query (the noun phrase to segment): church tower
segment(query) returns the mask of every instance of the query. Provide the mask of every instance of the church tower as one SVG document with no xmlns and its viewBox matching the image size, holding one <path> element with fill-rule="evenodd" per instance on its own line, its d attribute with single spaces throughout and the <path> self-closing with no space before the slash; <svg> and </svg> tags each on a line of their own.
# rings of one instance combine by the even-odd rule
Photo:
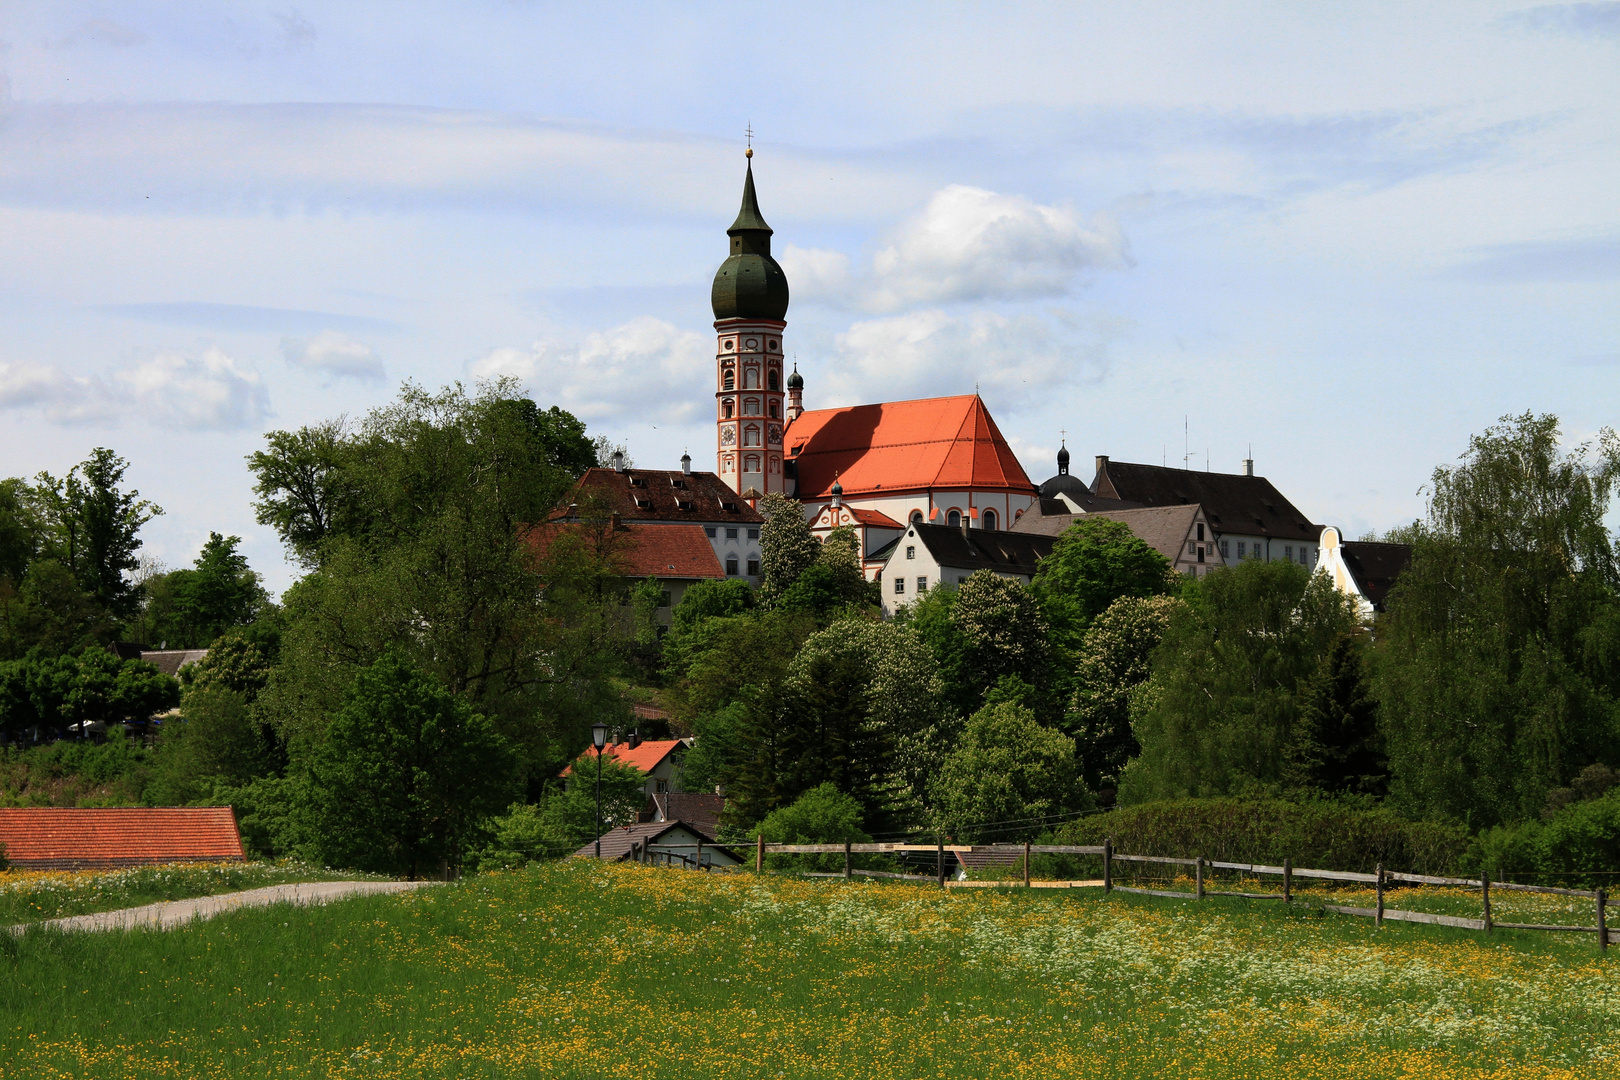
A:
<svg viewBox="0 0 1620 1080">
<path fill-rule="evenodd" d="M 790 293 L 785 275 L 770 253 L 771 230 L 759 212 L 751 168 L 753 152 L 750 147 L 741 210 L 728 231 L 731 252 L 715 275 L 711 296 L 717 336 L 716 381 L 717 471 L 720 478 L 745 498 L 756 499 L 768 493 L 783 491 L 783 429 L 785 425 L 783 355 L 783 334 Z"/>
</svg>

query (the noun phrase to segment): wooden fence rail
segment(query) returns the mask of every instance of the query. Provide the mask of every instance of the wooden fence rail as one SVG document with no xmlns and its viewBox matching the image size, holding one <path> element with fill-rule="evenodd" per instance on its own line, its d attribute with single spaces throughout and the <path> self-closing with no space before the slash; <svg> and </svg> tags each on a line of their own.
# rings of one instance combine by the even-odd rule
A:
<svg viewBox="0 0 1620 1080">
<path fill-rule="evenodd" d="M 855 876 L 965 887 L 1100 887 L 1105 891 L 1196 901 L 1212 895 L 1293 903 L 1293 880 L 1301 879 L 1373 884 L 1377 906 L 1371 908 L 1323 904 L 1323 910 L 1376 920 L 1442 925 L 1491 932 L 1496 929 L 1594 933 L 1601 951 L 1620 937 L 1607 927 L 1607 892 L 1491 881 L 1488 876 L 1476 880 L 1386 870 L 1380 863 L 1373 874 L 1294 867 L 1290 859 L 1275 865 L 1116 853 L 1110 840 L 1099 846 L 1010 844 L 970 845 L 883 843 L 797 844 L 770 843 L 757 836 L 753 844 L 633 844 L 631 858 L 645 862 L 661 856 L 667 866 L 679 858 L 682 864 L 708 869 L 702 861 L 703 847 L 721 848 L 738 861 L 745 846 L 755 847 L 755 872 L 762 872 L 766 854 L 824 854 L 845 856 L 842 872 L 810 872 L 806 877 L 851 879 Z M 1510 923 L 1493 920 L 1491 908 L 1492 889 L 1586 898 L 1595 902 L 1595 926 Z M 1387 886 L 1398 883 L 1430 885 L 1480 891 L 1482 918 L 1474 918 L 1392 909 L 1384 903 Z M 1021 865 L 1021 881 L 946 882 L 946 853 L 1012 855 Z M 1193 867 L 1195 892 L 1117 885 L 1112 881 L 1115 862 Z M 1030 857 L 1040 854 L 1101 856 L 1104 874 L 1100 880 L 1041 882 L 1030 880 Z M 934 856 L 936 876 L 856 869 L 851 865 L 854 854 L 922 854 Z M 1205 869 L 1282 878 L 1282 893 L 1263 893 L 1207 888 Z"/>
</svg>

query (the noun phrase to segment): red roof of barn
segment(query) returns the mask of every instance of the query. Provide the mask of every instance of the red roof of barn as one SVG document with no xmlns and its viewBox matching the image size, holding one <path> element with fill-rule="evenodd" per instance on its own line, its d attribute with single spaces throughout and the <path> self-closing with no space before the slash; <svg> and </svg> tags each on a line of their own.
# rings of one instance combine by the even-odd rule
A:
<svg viewBox="0 0 1620 1080">
<path fill-rule="evenodd" d="M 8 860 L 15 866 L 31 869 L 67 869 L 115 867 L 186 861 L 241 860 L 245 857 L 233 810 L 229 807 L 179 808 L 0 808 L 0 843 L 5 845 Z"/>
<path fill-rule="evenodd" d="M 900 493 L 931 489 L 1012 491 L 1034 495 L 1036 490 L 977 394 L 804 412 L 785 432 L 785 447 L 798 475 L 798 499 L 827 499 L 836 479 L 846 496 Z"/>
<path fill-rule="evenodd" d="M 589 542 L 603 542 L 611 546 L 609 556 L 624 577 L 701 580 L 723 579 L 726 575 L 702 526 L 681 524 L 621 524 L 609 531 L 598 532 L 587 524 L 555 523 L 532 526 L 524 536 L 536 553 L 543 557 L 556 539 L 566 531 L 575 532 Z"/>
<path fill-rule="evenodd" d="M 672 752 L 683 745 L 681 740 L 651 740 L 643 741 L 633 749 L 626 743 L 611 744 L 604 750 L 608 759 L 632 766 L 645 773 L 651 773 Z M 594 757 L 596 752 L 594 747 L 587 747 L 580 759 L 588 760 Z M 573 771 L 570 765 L 561 775 L 568 776 Z"/>
</svg>

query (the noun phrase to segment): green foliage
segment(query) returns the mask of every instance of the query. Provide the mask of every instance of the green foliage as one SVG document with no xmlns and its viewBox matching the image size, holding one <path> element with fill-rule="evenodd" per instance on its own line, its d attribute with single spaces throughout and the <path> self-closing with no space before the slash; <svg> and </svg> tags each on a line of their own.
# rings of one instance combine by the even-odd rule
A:
<svg viewBox="0 0 1620 1080">
<path fill-rule="evenodd" d="M 1526 413 L 1474 437 L 1460 464 L 1434 473 L 1428 520 L 1412 531 L 1413 559 L 1387 600 L 1388 612 L 1379 622 L 1371 672 L 1392 771 L 1391 796 L 1410 813 L 1484 825 L 1533 817 L 1544 804 L 1548 791 L 1566 783 L 1576 768 L 1595 759 L 1620 764 L 1620 601 L 1613 545 L 1604 522 L 1620 466 L 1620 440 L 1607 428 L 1596 443 L 1563 451 L 1556 418 Z"/>
<path fill-rule="evenodd" d="M 1032 711 L 1008 701 L 986 706 L 968 720 L 955 747 L 946 759 L 932 784 L 936 818 L 944 832 L 964 843 L 1004 842 L 1033 837 L 1051 826 L 1051 817 L 1092 807 L 1092 798 L 1079 774 L 1074 741 L 1060 732 L 1038 724 Z"/>
<path fill-rule="evenodd" d="M 129 463 L 107 448 L 95 448 L 89 457 L 60 480 L 42 472 L 37 478 L 34 491 L 45 528 L 44 554 L 70 570 L 85 593 L 115 618 L 125 618 L 134 613 L 139 598 L 127 574 L 138 567 L 139 530 L 148 520 L 163 513 L 161 508 L 139 497 L 138 491 L 119 488 Z"/>
<path fill-rule="evenodd" d="M 927 775 L 942 761 L 951 731 L 941 708 L 941 690 L 929 652 L 906 627 L 847 617 L 810 636 L 791 662 L 770 716 L 772 728 L 757 735 L 753 762 L 764 767 L 756 788 L 738 791 L 743 822 L 793 801 L 811 788 L 827 781 L 861 803 L 865 820 L 877 827 L 893 826 L 925 804 Z"/>
<path fill-rule="evenodd" d="M 237 551 L 241 538 L 211 533 L 193 567 L 155 576 L 145 583 L 146 603 L 129 628 L 133 638 L 167 648 L 202 648 L 232 628 L 242 627 L 254 621 L 269 601 L 257 575 L 249 568 L 246 558 Z"/>
<path fill-rule="evenodd" d="M 1125 765 L 1141 751 L 1130 725 L 1131 697 L 1151 674 L 1151 659 L 1173 620 L 1186 609 L 1178 597 L 1165 595 L 1148 597 L 1122 596 L 1091 622 L 1081 639 L 1072 680 L 1074 688 L 1063 725 L 1074 738 L 1087 782 L 1097 788 L 1115 788 Z"/>
<path fill-rule="evenodd" d="M 1179 586 L 1170 564 L 1162 555 L 1134 536 L 1126 524 L 1088 515 L 1079 517 L 1055 542 L 1052 554 L 1043 561 L 1030 587 L 1050 628 L 1052 648 L 1061 673 L 1073 672 L 1083 644 L 1083 635 L 1092 622 L 1121 597 L 1146 597 L 1173 593 Z"/>
<path fill-rule="evenodd" d="M 834 530 L 820 546 L 814 563 L 804 568 L 793 583 L 776 597 L 775 604 L 783 610 L 811 612 L 823 619 L 846 608 L 876 608 L 880 601 L 877 585 L 865 579 L 861 566 L 858 538 L 852 528 L 841 527 Z"/>
<path fill-rule="evenodd" d="M 1289 858 L 1295 866 L 1370 873 L 1381 861 L 1387 868 L 1427 874 L 1444 874 L 1456 871 L 1469 843 L 1466 831 L 1454 824 L 1411 821 L 1384 805 L 1365 798 L 1292 801 L 1273 798 L 1172 799 L 1145 803 L 1079 819 L 1056 830 L 1054 843 L 1095 845 L 1110 837 L 1117 852 L 1276 865 Z"/>
<path fill-rule="evenodd" d="M 962 637 L 962 678 L 965 685 L 985 693 L 1003 676 L 1014 675 L 1044 689 L 1049 675 L 1048 626 L 1032 593 L 1016 580 L 999 577 L 989 570 L 978 570 L 959 587 L 951 616 Z"/>
<path fill-rule="evenodd" d="M 955 619 L 955 608 L 958 594 L 954 587 L 941 585 L 929 590 L 912 603 L 901 607 L 895 617 L 896 624 L 910 628 L 930 651 L 940 678 L 946 708 L 953 716 L 964 717 L 976 711 L 983 704 L 984 686 L 972 683 L 967 674 L 967 643 Z"/>
<path fill-rule="evenodd" d="M 269 660 L 261 646 L 240 633 L 233 633 L 213 641 L 204 657 L 180 668 L 179 675 L 186 696 L 205 690 L 221 689 L 239 693 L 250 703 L 268 683 L 271 671 Z"/>
<path fill-rule="evenodd" d="M 761 600 L 772 604 L 793 585 L 807 569 L 816 564 L 820 555 L 821 545 L 810 531 L 801 503 L 777 493 L 770 493 L 760 500 L 758 508 L 765 520 L 761 528 Z"/>
<path fill-rule="evenodd" d="M 871 843 L 871 837 L 862 830 L 862 806 L 856 799 L 827 782 L 806 791 L 792 803 L 778 808 L 759 822 L 755 832 L 769 843 L 803 844 L 849 843 Z M 842 868 L 843 857 L 839 855 L 777 855 L 767 858 L 772 869 L 829 871 Z M 865 857 L 860 857 L 859 863 L 870 861 Z"/>
<path fill-rule="evenodd" d="M 471 397 L 458 385 L 434 394 L 408 384 L 394 403 L 372 411 L 354 431 L 340 424 L 269 436 L 267 450 L 253 456 L 261 518 L 277 528 L 289 550 L 314 569 L 285 594 L 280 662 L 258 705 L 286 737 L 317 736 L 358 671 L 389 649 L 399 649 L 480 714 L 521 753 L 534 787 L 584 745 L 591 720 L 627 712 L 608 681 L 635 643 L 619 604 L 623 586 L 602 531 L 557 539 L 538 557 L 529 532 L 574 480 L 568 468 L 584 451 L 564 414 L 533 410 L 517 401 L 513 385 L 485 384 Z"/>
<path fill-rule="evenodd" d="M 1616 774 L 1605 766 L 1598 764 L 1583 769 L 1571 788 L 1554 790 L 1541 819 L 1487 829 L 1476 837 L 1467 861 L 1471 870 L 1482 868 L 1490 871 L 1497 880 L 1521 880 L 1536 884 L 1561 884 L 1584 888 L 1615 888 L 1615 873 L 1620 870 L 1620 789 L 1615 788 Z"/>
<path fill-rule="evenodd" d="M 500 812 L 511 792 L 514 761 L 510 750 L 485 717 L 399 653 L 391 651 L 359 674 L 346 702 L 306 758 L 313 837 L 328 864 L 405 874 L 414 879 L 458 864 L 464 840 L 483 819 Z"/>
<path fill-rule="evenodd" d="M 1370 696 L 1361 641 L 1347 632 L 1334 641 L 1316 672 L 1301 689 L 1300 715 L 1286 752 L 1288 761 L 1284 775 L 1291 784 L 1333 793 L 1382 795 L 1388 783 L 1388 768 L 1377 723 L 1377 702 Z"/>
<path fill-rule="evenodd" d="M 1119 800 L 1128 803 L 1175 797 L 1233 794 L 1283 782 L 1285 749 L 1294 738 L 1304 690 L 1334 641 L 1354 626 L 1354 611 L 1327 579 L 1293 563 L 1245 561 L 1233 568 L 1218 570 L 1197 581 L 1191 606 L 1173 619 L 1153 657 L 1153 677 L 1132 697 L 1132 725 L 1142 753 L 1124 769 Z"/>
<path fill-rule="evenodd" d="M 597 777 L 595 756 L 589 753 L 576 760 L 566 785 L 552 785 L 536 804 L 513 804 L 505 815 L 490 819 L 484 828 L 490 838 L 469 861 L 473 868 L 483 871 L 522 866 L 532 862 L 569 855 L 592 842 L 596 835 Z M 647 802 L 645 773 L 605 756 L 601 771 L 602 833 L 635 822 Z"/>
<path fill-rule="evenodd" d="M 151 775 L 150 755 L 138 740 L 124 738 L 123 730 L 114 728 L 102 742 L 65 740 L 22 749 L 0 748 L 0 806 L 125 806 L 142 804 Z"/>
<path fill-rule="evenodd" d="M 258 720 L 245 694 L 216 683 L 193 688 L 186 693 L 180 716 L 165 722 L 154 762 L 154 774 L 146 798 L 159 805 L 178 805 L 209 801 L 217 784 L 236 786 L 279 773 L 286 765 L 286 750 L 272 728 Z"/>
<path fill-rule="evenodd" d="M 180 684 L 148 662 L 120 659 L 104 649 L 90 647 L 78 655 L 34 656 L 20 661 L 0 662 L 0 728 L 16 737 L 36 726 L 49 736 L 64 737 L 73 725 L 142 722 L 179 704 Z"/>
</svg>

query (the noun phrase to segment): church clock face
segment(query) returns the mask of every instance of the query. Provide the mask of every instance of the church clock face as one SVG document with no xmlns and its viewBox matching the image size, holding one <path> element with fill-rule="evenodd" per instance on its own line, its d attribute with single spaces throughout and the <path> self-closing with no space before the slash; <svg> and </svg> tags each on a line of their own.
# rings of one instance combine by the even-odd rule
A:
<svg viewBox="0 0 1620 1080">
<path fill-rule="evenodd" d="M 730 446 L 735 444 L 736 440 L 736 431 L 734 427 L 727 426 L 722 429 L 721 434 L 721 444 L 725 446 Z"/>
<path fill-rule="evenodd" d="M 769 428 L 769 441 L 773 444 L 779 444 L 782 438 L 782 430 L 779 425 L 773 424 Z"/>
</svg>

